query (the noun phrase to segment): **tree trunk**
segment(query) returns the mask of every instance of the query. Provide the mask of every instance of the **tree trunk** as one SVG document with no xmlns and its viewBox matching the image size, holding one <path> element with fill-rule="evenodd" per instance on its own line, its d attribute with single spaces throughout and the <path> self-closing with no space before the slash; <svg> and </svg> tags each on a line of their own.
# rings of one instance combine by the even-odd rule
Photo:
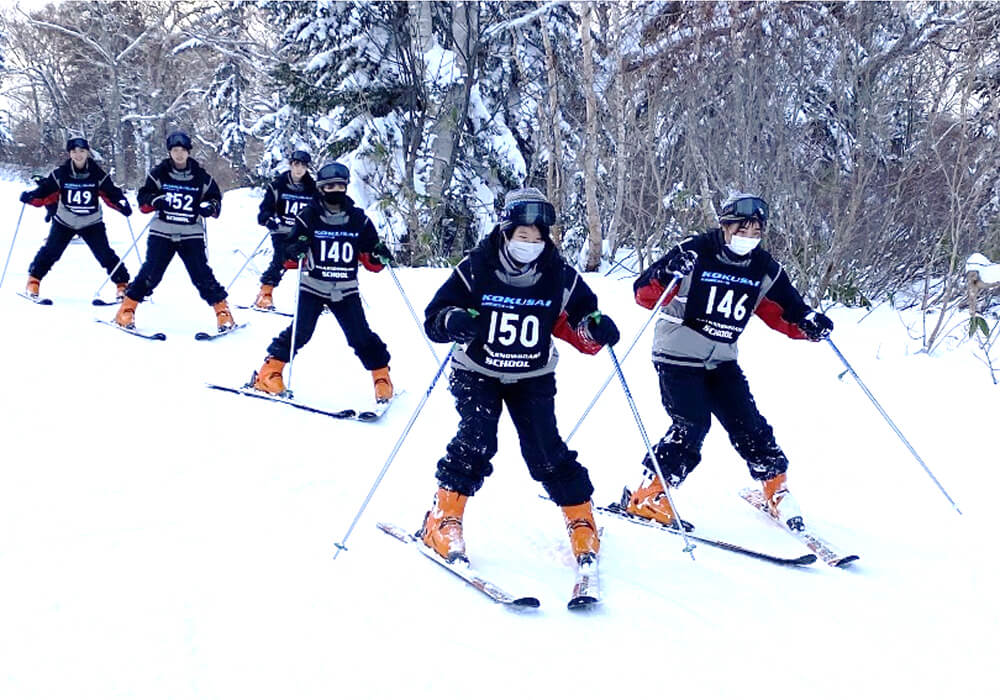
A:
<svg viewBox="0 0 1000 700">
<path fill-rule="evenodd" d="M 551 147 L 547 165 L 546 185 L 548 199 L 559 212 L 564 202 L 562 190 L 562 161 L 561 116 L 558 97 L 558 79 L 555 54 L 548 31 L 543 27 L 542 36 L 546 62 L 546 74 L 548 101 L 548 119 L 541 117 L 540 122 L 547 130 Z M 561 245 L 561 231 L 554 226 L 551 235 L 555 246 Z M 538 108 L 543 109 L 541 100 Z"/>
<path fill-rule="evenodd" d="M 594 271 L 599 268 L 602 250 L 602 233 L 596 193 L 597 172 L 596 167 L 597 113 L 596 97 L 594 91 L 593 43 L 590 29 L 591 17 L 591 5 L 584 2 L 580 20 L 580 32 L 582 47 L 583 90 L 586 104 L 586 115 L 583 156 L 583 167 L 587 230 L 588 228 L 588 250 L 585 265 L 585 271 Z"/>
</svg>

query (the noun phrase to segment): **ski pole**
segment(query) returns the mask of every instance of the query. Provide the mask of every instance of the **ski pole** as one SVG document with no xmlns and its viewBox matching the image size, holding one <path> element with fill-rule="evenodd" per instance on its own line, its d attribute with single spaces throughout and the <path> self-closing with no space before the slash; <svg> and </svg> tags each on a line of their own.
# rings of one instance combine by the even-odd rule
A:
<svg viewBox="0 0 1000 700">
<path fill-rule="evenodd" d="M 286 387 L 289 396 L 292 396 L 291 386 L 293 365 L 296 347 L 296 337 L 299 312 L 299 304 L 301 291 L 302 271 L 305 264 L 305 259 L 304 257 L 299 260 L 299 264 L 295 295 L 293 319 L 291 327 L 290 352 L 288 366 L 288 381 Z"/>
<path fill-rule="evenodd" d="M 620 381 L 634 418 L 642 437 L 656 475 L 659 479 L 664 488 L 664 494 L 672 511 L 678 522 L 678 530 L 685 543 L 684 551 L 690 554 L 693 561 L 695 560 L 693 552 L 695 546 L 687 537 L 683 522 L 670 494 L 668 483 L 664 478 L 657 458 L 641 419 L 637 408 L 626 381 L 619 362 L 612 346 L 608 345 L 607 349 L 614 365 L 614 370 Z"/>
<path fill-rule="evenodd" d="M 666 298 L 677 285 L 683 276 L 675 272 L 673 278 L 661 294 L 644 324 L 636 334 L 620 360 L 624 362 L 659 311 Z M 614 378 L 616 373 L 613 369 L 595 395 L 564 441 L 568 443 L 587 417 L 603 392 Z"/>
<path fill-rule="evenodd" d="M 825 339 L 853 378 L 895 433 L 908 449 L 929 477 L 957 512 L 961 515 L 961 511 L 942 485 L 905 437 L 855 371 L 844 356 L 829 337 Z"/>
<path fill-rule="evenodd" d="M 440 377 L 457 347 L 458 343 L 453 343 L 437 370 L 431 382 L 397 441 L 390 454 L 361 505 L 358 511 L 340 542 L 335 544 L 336 550 L 333 557 L 334 561 L 341 551 L 347 551 L 346 542 L 372 498 L 422 410 Z"/>
<path fill-rule="evenodd" d="M 131 225 L 130 218 L 126 216 L 126 221 L 130 234 L 130 236 L 133 242 L 133 248 L 135 248 L 135 252 L 140 270 L 143 262 L 141 257 L 137 248 L 137 240 L 135 236 L 133 228 Z"/>
<path fill-rule="evenodd" d="M 244 271 L 265 241 L 270 234 L 269 230 L 265 232 L 264 236 L 256 246 L 250 255 L 246 257 L 245 261 L 230 283 L 226 287 L 227 292 Z"/>
<path fill-rule="evenodd" d="M 105 285 L 121 265 L 127 256 L 143 237 L 153 222 L 153 218 L 152 217 L 144 229 L 139 234 L 138 238 L 135 238 L 133 244 L 119 260 L 119 261 L 97 289 L 92 296 L 96 299 Z"/>
<path fill-rule="evenodd" d="M 396 274 L 390 265 L 387 262 L 385 265 L 389 272 L 411 315 L 418 327 L 420 334 L 424 339 L 436 363 L 441 363 L 437 355 L 432 343 L 424 331 L 423 325 L 420 321 L 409 299 L 400 283 Z"/>
<path fill-rule="evenodd" d="M 1 287 L 5 277 L 9 262 L 11 258 L 14 246 L 26 205 L 26 203 L 22 203 L 22 208 L 20 212 L 12 239 L 11 245 L 3 270 L 2 275 L 0 275 L 0 285 Z"/>
</svg>

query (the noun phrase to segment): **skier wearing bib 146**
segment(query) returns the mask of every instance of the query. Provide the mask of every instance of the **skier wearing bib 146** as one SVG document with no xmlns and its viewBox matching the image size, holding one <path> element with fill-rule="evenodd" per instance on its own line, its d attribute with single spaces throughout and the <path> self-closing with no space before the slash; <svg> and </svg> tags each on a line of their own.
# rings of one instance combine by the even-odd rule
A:
<svg viewBox="0 0 1000 700">
<path fill-rule="evenodd" d="M 175 254 L 179 255 L 202 299 L 215 309 L 219 332 L 231 329 L 235 324 L 226 301 L 227 293 L 215 277 L 207 261 L 205 217 L 219 217 L 222 196 L 217 183 L 190 154 L 192 143 L 187 133 L 176 131 L 167 136 L 166 145 L 169 156 L 151 170 L 138 193 L 139 209 L 145 213 L 156 212 L 150 225 L 145 261 L 136 277 L 128 288 L 114 320 L 123 327 L 134 327 L 134 316 L 137 305 L 161 282 L 167 267 Z"/>
<path fill-rule="evenodd" d="M 519 436 L 521 452 L 531 475 L 563 511 L 573 553 L 579 563 L 597 556 L 600 544 L 590 501 L 593 489 L 588 473 L 558 434 L 554 408 L 556 351 L 553 334 L 591 355 L 620 339 L 614 321 L 598 312 L 598 299 L 577 272 L 564 261 L 550 239 L 550 228 L 555 222 L 555 209 L 536 188 L 527 188 L 508 192 L 501 222 L 455 269 L 425 309 L 425 329 L 431 341 L 460 343 L 453 356 L 450 386 L 460 418 L 458 431 L 437 464 L 438 491 L 420 531 L 422 542 L 447 561 L 466 560 L 462 521 L 465 505 L 492 472 L 491 460 L 497 452 L 497 427 L 505 404 Z"/>
<path fill-rule="evenodd" d="M 30 266 L 26 294 L 37 298 L 41 280 L 59 259 L 75 234 L 79 235 L 117 286 L 120 298 L 129 280 L 129 274 L 109 244 L 99 199 L 128 218 L 133 211 L 123 193 L 91 158 L 87 139 L 78 137 L 67 140 L 66 148 L 69 156 L 66 162 L 38 181 L 36 189 L 22 193 L 19 198 L 23 203 L 38 207 L 54 207 L 50 232 L 43 246 L 36 255 Z"/>
<path fill-rule="evenodd" d="M 318 198 L 298 215 L 284 251 L 286 269 L 295 269 L 300 259 L 305 258 L 301 281 L 296 321 L 274 338 L 267 350 L 268 354 L 259 372 L 254 372 L 251 382 L 254 389 L 272 394 L 282 394 L 285 390 L 282 373 L 291 356 L 292 331 L 295 326 L 295 353 L 310 341 L 324 306 L 330 309 L 339 323 L 349 344 L 365 368 L 372 372 L 376 401 L 380 403 L 392 399 L 393 391 L 388 366 L 390 355 L 383 341 L 369 327 L 360 299 L 357 275 L 359 262 L 371 271 L 377 272 L 393 260 L 390 251 L 380 239 L 371 221 L 346 193 L 350 177 L 350 170 L 341 163 L 334 162 L 323 166 L 317 173 Z"/>
<path fill-rule="evenodd" d="M 254 303 L 258 309 L 269 310 L 273 308 L 273 290 L 280 283 L 284 270 L 284 252 L 288 236 L 294 225 L 296 215 L 312 203 L 318 191 L 314 180 L 307 170 L 312 158 L 307 151 L 297 150 L 290 155 L 290 169 L 280 174 L 268 186 L 258 212 L 258 223 L 270 229 L 273 252 L 272 261 L 261 277 L 261 288 Z"/>
<path fill-rule="evenodd" d="M 772 513 L 793 527 L 802 527 L 801 513 L 786 486 L 787 459 L 775 440 L 772 429 L 758 410 L 737 359 L 736 342 L 754 312 L 771 327 L 795 339 L 823 340 L 834 328 L 829 318 L 811 309 L 792 286 L 780 264 L 758 245 L 768 220 L 768 204 L 754 195 L 738 193 L 725 200 L 719 218 L 721 228 L 686 239 L 647 269 L 634 284 L 636 302 L 650 310 L 676 274 L 681 275 L 678 286 L 664 299 L 653 342 L 653 361 L 658 374 L 662 402 L 673 422 L 668 432 L 654 449 L 657 459 L 669 487 L 678 487 L 701 459 L 701 448 L 714 415 L 728 433 L 732 445 L 746 462 L 753 478 L 759 481 Z M 644 458 L 645 478 L 639 489 L 627 496 L 627 512 L 676 527 L 676 518 L 648 455 Z"/>
</svg>

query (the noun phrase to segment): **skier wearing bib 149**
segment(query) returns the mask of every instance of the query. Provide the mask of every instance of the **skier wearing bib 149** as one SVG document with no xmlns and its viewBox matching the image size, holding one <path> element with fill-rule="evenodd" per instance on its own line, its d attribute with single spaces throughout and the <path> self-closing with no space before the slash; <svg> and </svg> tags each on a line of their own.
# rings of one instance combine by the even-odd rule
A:
<svg viewBox="0 0 1000 700">
<path fill-rule="evenodd" d="M 531 475 L 563 511 L 573 553 L 579 563 L 597 556 L 600 542 L 591 507 L 592 485 L 587 471 L 577 460 L 577 453 L 568 449 L 558 433 L 554 408 L 556 351 L 553 334 L 591 355 L 620 339 L 614 321 L 598 312 L 598 300 L 579 274 L 564 261 L 550 239 L 550 228 L 555 222 L 555 209 L 536 188 L 527 188 L 508 192 L 501 222 L 455 269 L 425 310 L 425 329 L 431 341 L 460 343 L 453 356 L 450 386 L 460 418 L 458 431 L 437 464 L 438 491 L 420 531 L 422 542 L 447 561 L 466 560 L 462 521 L 465 505 L 492 472 L 491 460 L 497 452 L 497 427 L 504 404 L 519 435 L 521 452 Z"/>
<path fill-rule="evenodd" d="M 678 487 L 701 459 L 701 448 L 714 415 L 729 434 L 730 443 L 747 463 L 752 477 L 759 482 L 772 513 L 793 527 L 802 527 L 801 512 L 786 488 L 787 459 L 775 440 L 772 429 L 758 410 L 737 359 L 736 342 L 754 312 L 771 327 L 795 339 L 823 340 L 834 328 L 829 318 L 811 309 L 792 286 L 782 266 L 758 245 L 768 220 L 769 209 L 764 199 L 740 192 L 729 197 L 721 207 L 720 228 L 684 240 L 646 270 L 634 284 L 636 303 L 651 309 L 677 273 L 680 282 L 666 298 L 660 312 L 653 343 L 653 361 L 658 374 L 662 402 L 673 422 L 668 432 L 654 448 L 657 459 L 669 487 Z M 644 481 L 634 493 L 626 496 L 628 513 L 676 527 L 676 518 L 647 454 Z"/>
<path fill-rule="evenodd" d="M 254 303 L 255 307 L 262 310 L 273 310 L 273 290 L 280 283 L 284 270 L 284 252 L 288 236 L 294 225 L 296 215 L 307 207 L 317 195 L 317 186 L 307 170 L 312 158 L 307 151 L 297 150 L 292 153 L 289 160 L 289 170 L 280 173 L 268 186 L 258 212 L 258 223 L 270 229 L 273 252 L 272 261 L 261 277 L 261 288 Z"/>
<path fill-rule="evenodd" d="M 259 372 L 254 372 L 251 382 L 254 389 L 272 394 L 282 394 L 285 390 L 282 373 L 291 356 L 292 328 L 296 331 L 294 347 L 296 353 L 310 340 L 324 306 L 330 309 L 339 323 L 349 344 L 365 368 L 372 372 L 376 401 L 380 403 L 392 399 L 393 391 L 388 366 L 390 355 L 384 342 L 369 327 L 360 299 L 357 275 L 359 262 L 371 271 L 377 272 L 393 260 L 390 251 L 380 239 L 371 221 L 346 193 L 350 177 L 349 168 L 334 161 L 318 170 L 316 182 L 320 196 L 298 215 L 284 251 L 286 269 L 296 269 L 300 259 L 305 258 L 301 281 L 296 321 L 274 338 L 267 350 L 268 354 Z"/>
<path fill-rule="evenodd" d="M 117 286 L 119 299 L 123 294 L 129 279 L 129 274 L 109 244 L 99 200 L 128 217 L 133 212 L 124 194 L 91 158 L 89 144 L 86 139 L 78 137 L 67 140 L 66 148 L 69 157 L 65 163 L 37 182 L 36 189 L 22 193 L 20 199 L 23 203 L 38 207 L 54 207 L 50 232 L 43 246 L 36 255 L 30 266 L 26 294 L 38 298 L 40 282 L 62 255 L 74 235 L 79 235 Z"/>
<path fill-rule="evenodd" d="M 114 320 L 119 326 L 133 328 L 136 306 L 156 288 L 175 254 L 179 255 L 202 299 L 214 308 L 219 332 L 233 328 L 235 324 L 226 300 L 227 294 L 209 267 L 206 250 L 206 217 L 219 217 L 222 195 L 216 182 L 190 154 L 193 142 L 185 132 L 177 131 L 167 136 L 166 147 L 169 155 L 149 172 L 137 196 L 142 213 L 157 212 L 150 224 L 145 261 L 136 277 L 128 288 Z"/>
</svg>

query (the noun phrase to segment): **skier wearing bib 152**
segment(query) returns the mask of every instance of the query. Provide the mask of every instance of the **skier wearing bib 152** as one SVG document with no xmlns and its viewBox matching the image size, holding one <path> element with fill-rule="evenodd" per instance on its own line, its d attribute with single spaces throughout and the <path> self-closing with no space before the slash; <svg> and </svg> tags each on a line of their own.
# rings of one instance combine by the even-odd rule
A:
<svg viewBox="0 0 1000 700">
<path fill-rule="evenodd" d="M 174 255 L 179 255 L 202 299 L 214 307 L 219 331 L 228 330 L 235 325 L 226 300 L 227 294 L 212 272 L 207 260 L 205 217 L 219 217 L 222 196 L 217 183 L 190 154 L 192 143 L 187 133 L 176 131 L 167 136 L 166 145 L 169 155 L 149 172 L 145 182 L 138 192 L 138 200 L 142 213 L 157 212 L 150 225 L 145 262 L 129 287 L 114 320 L 123 327 L 134 327 L 134 315 L 138 303 L 151 293 L 160 282 Z"/>
<path fill-rule="evenodd" d="M 390 357 L 386 345 L 369 327 L 360 299 L 357 275 L 359 262 L 371 271 L 377 272 L 393 260 L 390 251 L 380 239 L 371 221 L 346 193 L 350 178 L 350 170 L 341 163 L 334 162 L 323 166 L 317 173 L 318 198 L 298 215 L 284 251 L 286 269 L 295 269 L 300 259 L 305 258 L 300 287 L 296 321 L 274 338 L 267 350 L 268 354 L 259 372 L 255 372 L 251 381 L 255 389 L 273 394 L 282 394 L 285 390 L 282 373 L 291 356 L 292 331 L 295 326 L 294 349 L 296 353 L 310 340 L 324 306 L 330 309 L 339 323 L 349 344 L 365 368 L 372 372 L 376 401 L 380 403 L 390 400 L 394 394 L 388 367 Z"/>
<path fill-rule="evenodd" d="M 451 389 L 460 418 L 458 430 L 437 465 L 438 488 L 432 508 L 426 514 L 420 533 L 423 543 L 449 562 L 466 559 L 462 523 L 466 500 L 476 493 L 493 470 L 491 460 L 497 452 L 497 424 L 505 404 L 518 434 L 522 455 L 532 476 L 563 511 L 573 553 L 579 563 L 597 556 L 600 544 L 590 501 L 593 489 L 587 470 L 577 461 L 577 453 L 568 449 L 558 433 L 554 408 L 556 351 L 553 334 L 591 355 L 619 340 L 619 332 L 610 317 L 599 314 L 597 298 L 577 272 L 564 261 L 550 239 L 550 228 L 555 222 L 555 209 L 536 188 L 509 191 L 500 223 L 455 269 L 425 310 L 425 330 L 432 341 L 459 343 L 452 360 Z"/>
<path fill-rule="evenodd" d="M 91 158 L 87 139 L 78 137 L 67 140 L 66 148 L 69 157 L 65 163 L 54 170 L 46 177 L 38 179 L 36 189 L 24 192 L 19 197 L 23 203 L 38 207 L 54 207 L 50 232 L 43 246 L 36 255 L 30 266 L 26 294 L 37 298 L 41 280 L 59 259 L 75 234 L 79 235 L 117 286 L 120 298 L 129 280 L 129 274 L 109 244 L 99 200 L 128 217 L 133 212 L 124 194 Z"/>
<path fill-rule="evenodd" d="M 658 374 L 662 403 L 673 421 L 670 429 L 655 447 L 655 455 L 669 487 L 677 487 L 700 461 L 701 448 L 714 415 L 728 433 L 732 445 L 746 462 L 753 478 L 759 481 L 772 513 L 793 527 L 801 527 L 801 513 L 786 487 L 787 458 L 775 441 L 773 430 L 758 410 L 737 359 L 736 342 L 754 312 L 771 327 L 795 339 L 823 340 L 834 328 L 829 318 L 811 309 L 792 286 L 782 266 L 758 245 L 768 221 L 768 204 L 759 197 L 738 192 L 724 201 L 719 218 L 721 227 L 684 240 L 646 270 L 634 284 L 636 302 L 650 310 L 676 274 L 680 282 L 666 298 L 660 312 L 653 343 L 653 361 Z M 634 493 L 626 496 L 628 513 L 676 527 L 676 518 L 647 454 L 644 481 Z"/>
<path fill-rule="evenodd" d="M 284 251 L 288 236 L 294 225 L 296 215 L 307 207 L 317 195 L 317 186 L 307 170 L 312 158 L 307 151 L 297 150 L 290 155 L 290 169 L 280 174 L 268 186 L 258 212 L 258 223 L 270 229 L 273 252 L 272 261 L 261 277 L 261 288 L 254 303 L 258 309 L 269 310 L 273 308 L 273 290 L 280 283 L 284 270 Z"/>
</svg>

